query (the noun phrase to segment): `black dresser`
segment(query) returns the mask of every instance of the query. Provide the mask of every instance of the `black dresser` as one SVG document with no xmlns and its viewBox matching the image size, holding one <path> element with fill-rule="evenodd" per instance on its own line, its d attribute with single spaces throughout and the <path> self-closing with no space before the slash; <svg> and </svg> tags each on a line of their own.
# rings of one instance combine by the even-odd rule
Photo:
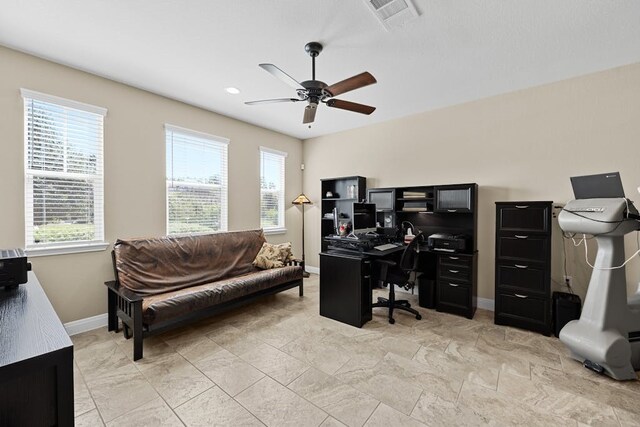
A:
<svg viewBox="0 0 640 427">
<path fill-rule="evenodd" d="M 495 324 L 513 326 L 538 332 L 548 336 L 551 334 L 551 312 L 550 289 L 551 259 L 551 231 L 552 201 L 524 201 L 520 202 L 496 202 L 496 219 L 495 294 Z"/>
<path fill-rule="evenodd" d="M 73 353 L 72 343 L 34 273 L 29 271 L 27 283 L 11 290 L 0 290 L 0 426 L 74 426 Z"/>
</svg>

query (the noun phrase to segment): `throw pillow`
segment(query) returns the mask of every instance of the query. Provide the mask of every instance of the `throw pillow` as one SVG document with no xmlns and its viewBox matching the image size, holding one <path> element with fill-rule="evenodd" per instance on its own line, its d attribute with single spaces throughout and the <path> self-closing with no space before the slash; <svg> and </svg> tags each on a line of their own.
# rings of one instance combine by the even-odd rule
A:
<svg viewBox="0 0 640 427">
<path fill-rule="evenodd" d="M 294 257 L 292 253 L 292 243 L 290 242 L 279 244 L 274 246 L 277 246 L 281 252 L 282 258 L 283 263 L 285 264 L 294 259 Z"/>
<path fill-rule="evenodd" d="M 253 265 L 258 268 L 265 269 L 279 268 L 284 266 L 282 251 L 277 245 L 273 245 L 265 242 L 253 262 Z"/>
</svg>

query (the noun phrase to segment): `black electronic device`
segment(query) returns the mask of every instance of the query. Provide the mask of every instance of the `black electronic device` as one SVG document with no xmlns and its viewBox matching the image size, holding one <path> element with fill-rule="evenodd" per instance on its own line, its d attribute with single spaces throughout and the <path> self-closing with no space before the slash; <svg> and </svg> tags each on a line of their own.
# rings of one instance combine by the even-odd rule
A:
<svg viewBox="0 0 640 427">
<path fill-rule="evenodd" d="M 467 247 L 468 236 L 459 234 L 437 233 L 429 236 L 427 240 L 427 247 L 431 250 L 450 252 L 464 252 Z"/>
<path fill-rule="evenodd" d="M 576 199 L 609 198 L 624 198 L 625 195 L 619 172 L 608 173 L 592 175 L 572 177 L 570 178 L 574 193 Z"/>
<path fill-rule="evenodd" d="M 562 292 L 554 292 L 552 298 L 553 302 L 552 307 L 552 315 L 554 327 L 554 332 L 557 338 L 559 337 L 561 329 L 568 323 L 573 320 L 579 320 L 581 313 L 581 300 L 578 295 Z"/>
<path fill-rule="evenodd" d="M 372 203 L 353 203 L 353 229 L 354 233 L 364 234 L 368 232 L 377 232 L 376 221 L 376 205 Z"/>
<path fill-rule="evenodd" d="M 370 250 L 381 243 L 378 235 L 374 234 L 369 235 L 365 234 L 353 235 L 347 236 L 339 236 L 333 235 L 327 236 L 323 239 L 329 243 L 329 249 L 343 249 L 362 252 Z"/>
<path fill-rule="evenodd" d="M 27 272 L 31 270 L 31 265 L 28 261 L 22 249 L 9 249 L 7 250 L 0 250 L 0 287 L 7 289 L 15 288 L 20 284 L 26 283 L 28 281 Z"/>
</svg>

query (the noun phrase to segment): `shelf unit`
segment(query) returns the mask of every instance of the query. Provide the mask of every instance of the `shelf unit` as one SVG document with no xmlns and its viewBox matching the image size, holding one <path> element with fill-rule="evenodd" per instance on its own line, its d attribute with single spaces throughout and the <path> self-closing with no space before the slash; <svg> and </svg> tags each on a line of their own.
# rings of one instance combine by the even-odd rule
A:
<svg viewBox="0 0 640 427">
<path fill-rule="evenodd" d="M 339 222 L 352 222 L 353 218 L 353 203 L 365 200 L 366 196 L 366 178 L 359 176 L 344 177 L 321 179 L 321 240 L 321 249 L 323 252 L 327 250 L 328 244 L 324 241 L 324 237 L 335 233 L 333 218 L 325 218 L 325 214 L 332 213 L 334 208 L 337 208 Z M 325 197 L 329 191 L 333 195 L 330 197 Z"/>
</svg>

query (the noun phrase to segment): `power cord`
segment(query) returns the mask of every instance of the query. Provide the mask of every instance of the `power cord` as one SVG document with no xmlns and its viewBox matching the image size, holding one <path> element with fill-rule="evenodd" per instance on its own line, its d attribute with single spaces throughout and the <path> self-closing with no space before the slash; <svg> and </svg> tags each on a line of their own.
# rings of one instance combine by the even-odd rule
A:
<svg viewBox="0 0 640 427">
<path fill-rule="evenodd" d="M 585 251 L 585 260 L 587 264 L 593 269 L 600 270 L 606 270 L 606 271 L 619 269 L 622 268 L 634 258 L 640 254 L 640 245 L 636 252 L 624 261 L 621 265 L 612 267 L 596 267 L 590 263 L 588 256 L 588 246 L 586 241 L 587 239 L 585 234 L 583 234 L 583 238 L 576 243 L 574 237 L 571 238 L 575 247 L 579 247 L 580 245 L 584 243 Z"/>
</svg>

